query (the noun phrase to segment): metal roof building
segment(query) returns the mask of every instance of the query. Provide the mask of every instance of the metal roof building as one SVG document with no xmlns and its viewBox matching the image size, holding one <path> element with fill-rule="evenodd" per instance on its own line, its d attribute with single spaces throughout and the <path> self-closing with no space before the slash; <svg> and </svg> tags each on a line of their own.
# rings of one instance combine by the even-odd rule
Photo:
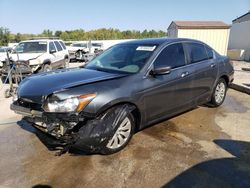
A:
<svg viewBox="0 0 250 188">
<path fill-rule="evenodd" d="M 229 43 L 228 50 L 229 48 L 228 55 L 231 59 L 239 60 L 243 60 L 250 61 L 250 10 L 249 12 L 237 18 L 232 21 L 233 23 L 230 32 Z"/>
<path fill-rule="evenodd" d="M 250 11 L 245 14 L 239 17 L 238 17 L 232 21 L 234 25 L 234 23 L 239 23 L 247 21 L 250 21 Z"/>
<path fill-rule="evenodd" d="M 169 25 L 168 30 L 168 36 L 170 37 L 187 38 L 199 40 L 204 42 L 209 45 L 213 48 L 219 53 L 223 55 L 227 55 L 228 42 L 230 26 L 220 21 L 174 21 Z"/>
</svg>

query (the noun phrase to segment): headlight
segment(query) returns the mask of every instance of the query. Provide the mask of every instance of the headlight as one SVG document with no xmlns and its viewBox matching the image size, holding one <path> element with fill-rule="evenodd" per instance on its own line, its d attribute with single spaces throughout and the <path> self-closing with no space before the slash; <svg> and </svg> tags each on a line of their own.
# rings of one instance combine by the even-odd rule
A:
<svg viewBox="0 0 250 188">
<path fill-rule="evenodd" d="M 96 94 L 86 94 L 88 95 L 83 95 L 76 97 L 68 98 L 64 100 L 55 100 L 53 101 L 48 98 L 45 103 L 43 109 L 47 112 L 79 112 L 96 96 Z"/>
</svg>

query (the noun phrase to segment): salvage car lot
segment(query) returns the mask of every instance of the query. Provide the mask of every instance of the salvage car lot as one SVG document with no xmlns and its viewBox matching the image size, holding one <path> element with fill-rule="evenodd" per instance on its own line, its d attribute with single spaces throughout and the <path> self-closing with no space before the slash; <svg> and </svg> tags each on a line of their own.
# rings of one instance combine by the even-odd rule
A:
<svg viewBox="0 0 250 188">
<path fill-rule="evenodd" d="M 108 187 L 154 187 L 175 185 L 177 187 L 188 187 L 197 185 L 197 187 L 250 187 L 250 167 L 249 163 L 250 155 L 250 128 L 249 124 L 250 118 L 250 104 L 249 95 L 243 94 L 230 89 L 223 105 L 216 109 L 203 106 L 170 119 L 152 127 L 146 129 L 136 134 L 128 145 L 123 151 L 109 156 L 97 155 L 86 155 L 73 152 L 57 157 L 54 151 L 49 151 L 45 144 L 43 144 L 44 138 L 42 134 L 23 121 L 20 121 L 20 117 L 9 110 L 9 105 L 12 99 L 3 99 L 3 91 L 1 91 L 0 98 L 1 103 L 0 116 L 0 139 L 1 143 L 0 148 L 0 166 L 1 170 L 0 177 L 0 187 L 31 187 L 35 185 L 48 185 L 52 187 Z M 75 62 L 71 66 L 78 66 Z"/>
</svg>

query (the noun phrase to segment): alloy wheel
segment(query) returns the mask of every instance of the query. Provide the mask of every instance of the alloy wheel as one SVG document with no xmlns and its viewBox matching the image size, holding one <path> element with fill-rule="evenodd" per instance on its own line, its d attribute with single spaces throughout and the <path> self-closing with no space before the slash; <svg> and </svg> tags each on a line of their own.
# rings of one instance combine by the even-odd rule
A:
<svg viewBox="0 0 250 188">
<path fill-rule="evenodd" d="M 131 133 L 132 127 L 130 119 L 127 117 L 126 117 L 119 126 L 114 135 L 110 140 L 107 145 L 106 147 L 110 149 L 116 149 L 122 147 L 126 142 L 129 138 Z"/>
<path fill-rule="evenodd" d="M 222 82 L 221 82 L 216 86 L 215 93 L 215 99 L 216 103 L 220 104 L 223 100 L 225 96 L 226 88 L 225 84 Z"/>
</svg>

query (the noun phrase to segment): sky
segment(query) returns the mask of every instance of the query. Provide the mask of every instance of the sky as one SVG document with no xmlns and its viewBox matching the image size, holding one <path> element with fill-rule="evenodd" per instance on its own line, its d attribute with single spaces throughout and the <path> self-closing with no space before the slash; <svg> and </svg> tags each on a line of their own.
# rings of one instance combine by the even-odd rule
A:
<svg viewBox="0 0 250 188">
<path fill-rule="evenodd" d="M 83 29 L 87 31 L 89 30 L 101 28 L 116 28 L 122 30 L 136 30 L 153 29 L 166 31 L 172 20 L 216 20 L 223 21 L 228 24 L 232 24 L 232 20 L 246 13 L 250 10 L 250 0 L 91 0 L 35 0 L 0 0 L 0 27 L 6 27 L 13 33 L 32 33 L 36 34 L 40 33 L 45 29 L 49 29 L 53 31 L 60 30 L 65 31 L 63 30 Z"/>
</svg>

